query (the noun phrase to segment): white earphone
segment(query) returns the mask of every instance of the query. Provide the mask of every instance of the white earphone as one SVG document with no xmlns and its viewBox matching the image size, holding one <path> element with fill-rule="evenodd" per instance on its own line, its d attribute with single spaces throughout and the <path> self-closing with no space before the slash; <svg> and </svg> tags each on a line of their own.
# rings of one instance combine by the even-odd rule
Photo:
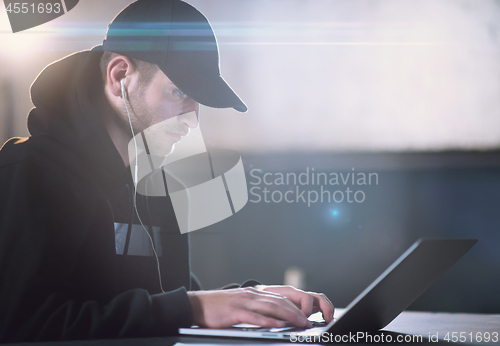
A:
<svg viewBox="0 0 500 346">
<path fill-rule="evenodd" d="M 137 195 L 138 173 L 138 153 L 136 137 L 134 132 L 129 110 L 126 100 L 126 89 L 124 83 L 124 78 L 120 80 L 122 97 L 128 117 L 129 123 L 133 138 L 135 151 L 135 169 L 134 192 L 134 209 L 143 229 L 148 237 L 150 241 L 153 252 L 157 262 L 158 275 L 160 288 L 162 292 L 165 292 L 163 288 L 160 267 L 159 260 L 154 244 L 152 237 L 146 229 L 139 214 L 137 207 Z"/>
<path fill-rule="evenodd" d="M 134 183 L 135 181 L 135 186 L 137 186 L 138 174 L 138 167 L 137 156 L 138 152 L 137 148 L 137 144 L 133 127 L 131 120 L 130 114 L 126 100 L 126 89 L 124 83 L 124 79 L 126 78 L 124 78 L 120 80 L 120 81 L 122 97 L 128 117 L 129 123 L 133 138 L 134 142 L 135 152 L 136 156 L 135 173 L 135 178 Z"/>
<path fill-rule="evenodd" d="M 121 86 L 122 97 L 125 101 L 126 95 L 124 83 L 124 77 L 120 82 Z"/>
</svg>

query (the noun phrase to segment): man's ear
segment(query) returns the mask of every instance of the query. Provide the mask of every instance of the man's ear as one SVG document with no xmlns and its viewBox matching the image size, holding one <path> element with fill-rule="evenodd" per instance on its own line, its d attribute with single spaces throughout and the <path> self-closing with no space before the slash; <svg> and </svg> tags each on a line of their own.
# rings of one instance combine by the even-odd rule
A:
<svg viewBox="0 0 500 346">
<path fill-rule="evenodd" d="M 107 69 L 107 78 L 106 85 L 109 90 L 113 95 L 120 98 L 122 94 L 121 89 L 121 80 L 125 78 L 124 83 L 127 88 L 132 82 L 130 79 L 133 79 L 137 73 L 135 66 L 131 63 L 130 59 L 125 56 L 119 55 L 112 59 L 109 63 Z"/>
</svg>

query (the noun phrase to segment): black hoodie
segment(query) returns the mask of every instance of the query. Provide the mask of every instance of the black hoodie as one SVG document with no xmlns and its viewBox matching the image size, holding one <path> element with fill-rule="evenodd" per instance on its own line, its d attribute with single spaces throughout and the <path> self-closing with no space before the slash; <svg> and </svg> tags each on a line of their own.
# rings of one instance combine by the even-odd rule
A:
<svg viewBox="0 0 500 346">
<path fill-rule="evenodd" d="M 192 325 L 192 312 L 186 290 L 194 289 L 196 285 L 190 274 L 187 234 L 180 234 L 170 200 L 166 198 L 137 196 L 137 207 L 147 229 L 155 240 L 155 246 L 162 248 L 159 258 L 163 288 L 167 293 L 161 293 L 156 258 L 150 255 L 129 254 L 133 236 L 143 232 L 132 206 L 133 186 L 129 169 L 125 166 L 102 123 L 93 99 L 103 89 L 98 65 L 102 53 L 85 51 L 69 56 L 46 67 L 32 85 L 31 96 L 34 106 L 28 117 L 29 138 L 14 138 L 5 143 L 0 152 L 0 342 L 173 335 L 178 327 Z M 124 248 L 117 247 L 118 227 L 125 228 Z"/>
</svg>

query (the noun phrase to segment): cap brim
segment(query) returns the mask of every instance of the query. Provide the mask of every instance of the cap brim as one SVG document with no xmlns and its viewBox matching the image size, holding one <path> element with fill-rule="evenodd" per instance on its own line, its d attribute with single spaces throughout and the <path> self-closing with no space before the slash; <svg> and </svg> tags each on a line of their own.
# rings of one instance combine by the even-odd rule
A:
<svg viewBox="0 0 500 346">
<path fill-rule="evenodd" d="M 198 73 L 194 76 L 190 76 L 190 78 L 186 78 L 187 73 L 183 75 L 180 75 L 180 71 L 172 71 L 168 72 L 160 66 L 160 68 L 177 87 L 188 96 L 199 103 L 209 107 L 218 108 L 233 108 L 240 112 L 246 112 L 248 109 L 245 104 L 220 75 L 201 75 Z"/>
</svg>

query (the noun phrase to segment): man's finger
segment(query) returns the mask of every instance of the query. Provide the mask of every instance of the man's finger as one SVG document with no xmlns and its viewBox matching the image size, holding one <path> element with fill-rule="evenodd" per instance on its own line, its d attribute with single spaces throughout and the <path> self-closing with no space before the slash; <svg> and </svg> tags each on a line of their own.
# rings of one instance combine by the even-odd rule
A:
<svg viewBox="0 0 500 346">
<path fill-rule="evenodd" d="M 263 289 L 266 292 L 271 292 L 285 296 L 288 299 L 298 307 L 300 307 L 300 309 L 306 316 L 310 316 L 313 312 L 314 304 L 314 298 L 309 292 L 305 292 L 299 289 L 289 286 L 274 286 L 264 287 L 263 285 Z"/>
<path fill-rule="evenodd" d="M 294 301 L 290 301 L 285 295 L 275 292 L 266 290 L 259 290 L 254 288 L 250 288 L 249 291 L 251 293 L 257 295 L 261 297 L 267 297 L 272 298 L 283 299 L 294 308 L 297 308 L 298 303 L 297 305 Z M 307 318 L 307 316 L 309 315 L 305 314 Z"/>
<path fill-rule="evenodd" d="M 246 323 L 264 327 L 273 328 L 280 328 L 286 325 L 285 321 L 276 319 L 274 318 L 265 316 L 261 314 L 245 310 L 241 310 L 236 314 L 237 322 L 236 324 L 242 323 Z"/>
<path fill-rule="evenodd" d="M 300 304 L 301 310 L 306 316 L 310 316 L 313 312 L 314 301 L 314 297 L 304 292 L 299 292 L 301 293 Z"/>
<path fill-rule="evenodd" d="M 311 315 L 313 311 L 314 301 L 314 297 L 310 294 L 301 290 L 293 288 L 294 287 L 290 287 L 286 289 L 286 295 L 288 299 L 289 299 L 298 306 L 300 306 L 300 310 L 307 316 Z"/>
<path fill-rule="evenodd" d="M 285 298 L 276 298 L 272 299 L 262 299 L 254 300 L 248 303 L 247 308 L 252 311 L 259 313 L 266 316 L 290 322 L 291 324 L 302 327 L 310 327 L 311 325 L 307 318 L 299 309 L 294 306 L 287 303 Z"/>
<path fill-rule="evenodd" d="M 332 321 L 333 319 L 334 307 L 330 300 L 324 294 L 320 294 L 312 292 L 309 293 L 314 296 L 314 305 L 320 309 L 317 311 L 321 311 L 323 315 L 323 317 L 328 323 Z"/>
</svg>

